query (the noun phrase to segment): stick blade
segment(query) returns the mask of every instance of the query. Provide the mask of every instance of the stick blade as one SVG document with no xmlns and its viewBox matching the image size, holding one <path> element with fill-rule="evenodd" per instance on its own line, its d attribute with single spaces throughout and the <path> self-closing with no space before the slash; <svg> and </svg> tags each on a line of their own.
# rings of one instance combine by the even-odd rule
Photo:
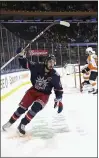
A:
<svg viewBox="0 0 99 158">
<path fill-rule="evenodd" d="M 60 21 L 60 25 L 67 26 L 65 27 L 70 27 L 70 23 L 65 21 Z"/>
</svg>

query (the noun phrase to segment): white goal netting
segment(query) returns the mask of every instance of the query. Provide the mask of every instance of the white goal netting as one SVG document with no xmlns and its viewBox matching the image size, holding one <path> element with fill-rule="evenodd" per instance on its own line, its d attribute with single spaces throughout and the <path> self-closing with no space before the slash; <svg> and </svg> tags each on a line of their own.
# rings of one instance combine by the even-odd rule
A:
<svg viewBox="0 0 99 158">
<path fill-rule="evenodd" d="M 70 75 L 75 73 L 79 73 L 79 65 L 77 64 L 65 64 L 64 69 L 64 73 L 66 73 L 66 75 Z"/>
<path fill-rule="evenodd" d="M 81 85 L 80 66 L 77 64 L 65 64 L 65 66 L 61 68 L 57 68 L 58 71 L 61 77 L 61 79 L 62 83 L 65 88 L 72 88 L 70 89 L 74 88 L 79 90 L 77 91 L 80 91 Z"/>
</svg>

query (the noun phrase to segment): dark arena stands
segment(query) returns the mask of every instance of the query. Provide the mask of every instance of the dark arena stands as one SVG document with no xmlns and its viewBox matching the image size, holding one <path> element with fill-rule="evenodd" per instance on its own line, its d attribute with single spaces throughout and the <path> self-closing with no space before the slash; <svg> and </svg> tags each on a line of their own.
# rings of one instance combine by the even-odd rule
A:
<svg viewBox="0 0 99 158">
<path fill-rule="evenodd" d="M 50 54 L 55 54 L 57 59 L 57 66 L 64 66 L 65 63 L 76 63 L 79 59 L 80 64 L 85 64 L 86 57 L 85 50 L 88 46 L 93 47 L 97 54 L 98 31 L 98 22 L 97 18 L 98 14 L 98 1 L 93 1 L 91 2 L 87 1 L 75 2 L 77 1 L 72 2 L 64 1 L 54 1 L 50 2 L 46 1 L 19 1 L 21 2 L 15 1 L 2 1 L 0 4 L 1 8 L 0 23 L 0 34 L 1 32 L 0 41 L 1 67 L 14 56 L 16 55 L 16 49 L 19 47 L 24 47 L 34 38 L 49 25 L 55 21 L 67 21 L 71 24 L 69 28 L 60 25 L 56 25 L 52 27 L 47 31 L 37 40 L 33 43 L 26 49 L 27 53 L 27 58 L 34 62 L 42 62 L 46 56 L 43 55 L 43 51 L 47 51 Z M 2 69 L 1 73 L 5 73 L 22 70 L 23 69 L 19 66 L 17 58 L 16 58 L 3 69 Z M 29 55 L 29 50 L 37 50 L 41 52 L 39 56 L 35 54 Z"/>
</svg>

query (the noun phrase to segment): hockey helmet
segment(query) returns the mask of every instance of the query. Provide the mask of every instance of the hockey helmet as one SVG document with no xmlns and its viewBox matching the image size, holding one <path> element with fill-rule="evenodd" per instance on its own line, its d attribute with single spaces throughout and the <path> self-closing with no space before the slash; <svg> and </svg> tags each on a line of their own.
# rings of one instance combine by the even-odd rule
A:
<svg viewBox="0 0 99 158">
<path fill-rule="evenodd" d="M 86 50 L 86 54 L 90 55 L 93 54 L 93 48 L 92 47 L 88 47 Z"/>
<path fill-rule="evenodd" d="M 45 65 L 48 70 L 48 61 L 53 60 L 55 63 L 56 66 L 56 57 L 52 54 L 51 54 L 47 56 L 45 60 Z"/>
<path fill-rule="evenodd" d="M 52 54 L 51 54 L 47 56 L 45 60 L 45 64 L 46 63 L 50 60 L 54 60 L 56 63 L 56 57 Z"/>
</svg>

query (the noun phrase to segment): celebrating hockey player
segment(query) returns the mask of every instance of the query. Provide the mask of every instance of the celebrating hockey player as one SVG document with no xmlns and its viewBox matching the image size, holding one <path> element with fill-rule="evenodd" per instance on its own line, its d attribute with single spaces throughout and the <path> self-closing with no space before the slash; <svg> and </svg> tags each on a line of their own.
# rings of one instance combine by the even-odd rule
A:
<svg viewBox="0 0 99 158">
<path fill-rule="evenodd" d="M 97 81 L 96 81 L 98 74 L 97 69 L 98 71 L 98 58 L 96 54 L 95 55 L 95 51 L 93 51 L 92 47 L 88 47 L 86 50 L 86 52 L 88 55 L 87 61 L 88 65 L 88 68 L 86 68 L 90 70 L 90 74 L 89 81 L 92 86 L 92 88 L 89 92 L 89 93 L 93 92 L 91 93 L 96 94 L 98 93 L 97 85 Z"/>
<path fill-rule="evenodd" d="M 27 112 L 24 117 L 21 121 L 18 127 L 19 134 L 21 135 L 25 135 L 25 127 L 35 116 L 38 112 L 44 108 L 47 103 L 53 87 L 56 97 L 54 100 L 55 103 L 53 108 L 58 107 L 58 113 L 60 113 L 63 109 L 62 98 L 63 90 L 60 79 L 60 75 L 58 74 L 54 68 L 54 66 L 56 63 L 56 59 L 54 55 L 51 55 L 47 56 L 45 61 L 44 64 L 36 63 L 34 64 L 27 60 L 25 56 L 24 55 L 24 51 L 20 53 L 20 48 L 17 53 L 19 53 L 19 62 L 23 68 L 27 69 L 28 68 L 30 70 L 31 74 L 31 79 L 32 87 L 28 89 L 26 93 L 23 98 L 19 104 L 19 106 L 15 112 L 13 114 L 9 120 L 6 124 L 4 124 L 2 128 L 6 131 L 19 117 L 27 111 Z M 27 109 L 30 107 L 30 110 Z"/>
</svg>

